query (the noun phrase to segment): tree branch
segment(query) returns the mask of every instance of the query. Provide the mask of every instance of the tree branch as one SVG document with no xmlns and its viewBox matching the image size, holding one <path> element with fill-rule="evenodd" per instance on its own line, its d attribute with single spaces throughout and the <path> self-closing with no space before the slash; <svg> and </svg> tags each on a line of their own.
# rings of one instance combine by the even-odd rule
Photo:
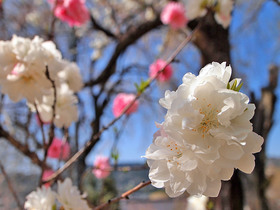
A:
<svg viewBox="0 0 280 210">
<path fill-rule="evenodd" d="M 135 187 L 127 191 L 120 196 L 112 199 L 108 200 L 108 202 L 98 206 L 93 209 L 95 210 L 99 210 L 109 206 L 110 205 L 119 201 L 123 199 L 129 199 L 129 196 L 135 192 L 151 184 L 151 181 L 146 181 L 148 182 L 143 181 L 143 182 L 139 184 Z"/>
<path fill-rule="evenodd" d="M 19 209 L 23 209 L 20 202 L 18 197 L 15 191 L 9 178 L 7 174 L 1 161 L 0 162 L 0 168 L 8 184 L 8 186 L 16 202 Z"/>
<path fill-rule="evenodd" d="M 33 163 L 39 166 L 45 165 L 43 166 L 47 168 L 48 168 L 48 165 L 42 162 L 39 158 L 35 152 L 31 152 L 28 147 L 29 146 L 23 145 L 20 143 L 12 136 L 7 132 L 0 126 L 0 137 L 4 138 L 4 139 L 10 143 L 16 148 L 23 154 L 31 159 Z"/>
<path fill-rule="evenodd" d="M 116 35 L 114 34 L 109 30 L 105 28 L 97 22 L 93 16 L 91 14 L 90 19 L 91 17 L 91 22 L 93 26 L 93 28 L 103 32 L 103 33 L 109 37 L 113 38 L 114 40 L 118 39 Z"/>
<path fill-rule="evenodd" d="M 161 25 L 161 22 L 159 17 L 158 16 L 155 20 L 143 23 L 141 25 L 130 28 L 130 30 L 120 38 L 120 42 L 117 45 L 114 52 L 109 61 L 107 65 L 100 75 L 94 80 L 89 81 L 85 83 L 85 87 L 90 87 L 96 84 L 106 82 L 109 78 L 115 71 L 115 67 L 117 60 L 119 57 L 127 48 L 129 46 L 135 42 L 145 34 L 155 28 Z"/>
<path fill-rule="evenodd" d="M 276 4 L 280 6 L 280 1 L 278 0 L 273 0 Z"/>
</svg>

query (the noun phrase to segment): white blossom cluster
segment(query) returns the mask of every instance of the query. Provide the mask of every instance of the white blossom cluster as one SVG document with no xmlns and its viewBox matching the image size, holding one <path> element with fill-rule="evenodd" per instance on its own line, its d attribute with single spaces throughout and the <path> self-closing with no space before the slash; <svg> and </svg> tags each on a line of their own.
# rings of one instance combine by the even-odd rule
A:
<svg viewBox="0 0 280 210">
<path fill-rule="evenodd" d="M 77 187 L 72 185 L 72 182 L 70 178 L 66 178 L 63 182 L 58 181 L 58 186 L 57 193 L 53 191 L 49 188 L 45 188 L 43 185 L 41 188 L 37 188 L 37 190 L 30 193 L 26 198 L 27 199 L 24 205 L 24 208 L 28 210 L 53 210 L 57 209 L 72 210 L 89 210 L 90 208 L 87 203 L 87 201 L 83 199 Z M 57 208 L 56 203 L 56 199 L 58 200 L 62 208 Z"/>
<path fill-rule="evenodd" d="M 55 120 L 54 121 L 56 126 L 60 127 L 64 126 L 69 127 L 72 121 L 76 121 L 78 117 L 78 113 L 76 105 L 77 99 L 74 93 L 80 90 L 83 85 L 82 80 L 78 66 L 76 64 L 62 59 L 61 53 L 56 48 L 55 44 L 51 41 L 44 41 L 37 36 L 31 40 L 31 39 L 19 37 L 14 35 L 11 41 L 0 41 L 0 81 L 1 91 L 9 96 L 11 100 L 16 102 L 22 99 L 26 99 L 33 111 L 35 111 L 34 104 L 38 107 L 41 119 L 45 122 L 51 121 L 52 117 L 52 106 L 54 102 L 54 92 L 51 81 L 46 76 L 46 70 L 48 67 L 48 72 L 51 80 L 55 81 L 55 87 L 57 91 Z M 66 113 L 68 113 L 66 118 Z"/>
<path fill-rule="evenodd" d="M 231 21 L 231 14 L 233 7 L 233 0 L 183 0 L 183 3 L 185 3 L 186 9 L 186 15 L 190 21 L 191 20 L 206 15 L 207 11 L 207 9 L 212 9 L 215 13 L 214 18 L 215 16 L 215 20 L 225 28 L 227 28 L 229 25 Z"/>
<path fill-rule="evenodd" d="M 231 75 L 231 68 L 224 63 L 220 64 L 214 62 L 202 68 L 198 76 L 188 73 L 184 75 L 183 82 L 176 91 L 166 91 L 164 98 L 160 99 L 160 103 L 167 111 L 164 122 L 158 126 L 160 129 L 154 136 L 153 144 L 147 149 L 146 154 L 147 161 L 150 168 L 149 177 L 155 187 L 160 188 L 164 187 L 167 194 L 171 197 L 175 197 L 182 194 L 186 191 L 192 195 L 203 195 L 211 197 L 216 197 L 220 191 L 221 185 L 221 180 L 230 180 L 235 168 L 247 173 L 251 173 L 255 165 L 253 153 L 259 152 L 264 139 L 252 131 L 252 125 L 249 120 L 254 116 L 255 105 L 248 102 L 249 98 L 244 94 L 240 92 L 240 79 L 235 79 L 229 83 Z"/>
</svg>

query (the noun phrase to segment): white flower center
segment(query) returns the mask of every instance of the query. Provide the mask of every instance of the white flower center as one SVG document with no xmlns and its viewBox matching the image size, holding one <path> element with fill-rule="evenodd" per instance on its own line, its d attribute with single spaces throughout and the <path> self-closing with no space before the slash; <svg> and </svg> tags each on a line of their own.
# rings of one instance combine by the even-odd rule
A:
<svg viewBox="0 0 280 210">
<path fill-rule="evenodd" d="M 204 115 L 204 116 L 200 123 L 197 127 L 197 128 L 192 130 L 196 131 L 201 134 L 203 138 L 204 138 L 206 134 L 209 134 L 209 130 L 213 128 L 217 128 L 219 126 L 219 122 L 217 117 L 217 113 L 219 113 L 219 110 L 218 110 L 210 104 L 209 104 L 204 107 L 199 109 L 200 114 Z"/>
<path fill-rule="evenodd" d="M 177 154 L 171 158 L 168 159 L 168 162 L 172 162 L 178 165 L 180 165 L 180 162 L 179 164 L 178 159 L 182 157 L 182 155 L 183 155 L 181 150 L 178 145 L 174 142 L 170 141 L 172 142 L 170 142 L 166 145 L 167 149 Z"/>
</svg>

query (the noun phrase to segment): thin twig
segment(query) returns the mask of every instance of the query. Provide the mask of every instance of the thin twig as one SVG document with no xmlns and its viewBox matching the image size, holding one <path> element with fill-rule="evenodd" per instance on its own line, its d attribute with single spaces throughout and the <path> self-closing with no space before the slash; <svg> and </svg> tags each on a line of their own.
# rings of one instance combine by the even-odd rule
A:
<svg viewBox="0 0 280 210">
<path fill-rule="evenodd" d="M 48 34 L 48 36 L 49 40 L 53 40 L 54 36 L 55 29 L 55 25 L 56 19 L 55 15 L 54 15 L 57 4 L 58 1 L 56 0 L 54 0 L 54 2 L 52 10 L 52 18 L 51 23 L 50 30 Z"/>
<path fill-rule="evenodd" d="M 49 70 L 47 65 L 46 67 L 46 75 L 47 79 L 51 82 L 54 93 L 53 94 L 54 100 L 53 98 L 52 111 L 53 111 L 52 114 L 51 124 L 49 134 L 49 145 L 51 144 L 52 140 L 54 137 L 54 130 L 55 128 L 54 123 L 56 112 L 57 95 L 57 90 L 55 84 L 55 82 L 50 76 Z"/>
<path fill-rule="evenodd" d="M 100 129 L 100 131 L 94 135 L 91 140 L 87 142 L 83 148 L 82 148 L 69 159 L 64 165 L 48 178 L 45 182 L 51 181 L 61 174 L 64 171 L 72 164 L 83 154 L 85 150 L 95 144 L 97 139 L 99 139 L 102 133 L 107 130 L 119 120 L 126 112 L 129 108 L 133 106 L 133 105 L 139 98 L 143 93 L 144 92 L 138 92 L 134 100 L 128 105 L 124 109 L 121 114 L 121 115 L 115 118 L 108 124 Z M 166 61 L 166 65 L 159 71 L 157 73 L 155 77 L 151 79 L 148 80 L 148 83 L 145 90 L 149 87 L 152 83 L 164 70 L 175 58 L 188 42 L 190 42 L 196 32 L 200 28 L 200 24 L 199 24 L 188 37 L 186 37 L 183 41 L 171 55 Z"/>
<path fill-rule="evenodd" d="M 46 142 L 45 133 L 44 135 L 43 121 L 42 120 L 39 112 L 38 109 L 36 102 L 34 104 L 36 112 L 39 122 L 40 125 L 39 126 L 42 134 L 43 144 L 43 148 L 45 148 Z"/>
<path fill-rule="evenodd" d="M 49 139 L 48 143 L 44 145 L 44 156 L 43 163 L 45 163 L 46 162 L 48 150 L 50 146 L 52 143 L 54 136 L 54 131 L 55 127 L 54 123 L 56 112 L 57 94 L 56 86 L 55 85 L 55 81 L 50 77 L 50 73 L 47 65 L 46 67 L 46 71 L 45 73 L 47 78 L 51 83 L 53 91 L 53 98 L 54 96 L 52 107 L 52 117 L 49 132 Z M 44 169 L 44 167 L 43 166 L 42 171 L 40 178 L 40 185 L 43 184 L 43 180 L 42 180 Z"/>
<path fill-rule="evenodd" d="M 109 30 L 105 28 L 97 22 L 93 16 L 91 15 L 90 17 L 93 27 L 98 30 L 101 31 L 109 37 L 114 38 L 112 39 L 117 39 L 116 35 L 114 34 Z"/>
<path fill-rule="evenodd" d="M 39 166 L 43 167 L 48 168 L 47 164 L 42 162 L 39 158 L 36 152 L 30 151 L 29 147 L 26 145 L 21 144 L 19 141 L 14 138 L 11 134 L 6 131 L 0 126 L 0 138 L 2 138 L 4 139 L 11 144 L 21 152 L 21 153 L 30 158 L 33 163 Z"/>
<path fill-rule="evenodd" d="M 151 181 L 147 181 L 147 182 L 144 181 L 142 182 L 135 187 L 127 191 L 120 196 L 112 199 L 108 200 L 108 202 L 100 205 L 94 208 L 94 210 L 98 210 L 102 209 L 106 207 L 123 199 L 129 199 L 129 196 L 135 192 L 151 184 Z"/>
<path fill-rule="evenodd" d="M 1 161 L 0 162 L 0 168 L 8 184 L 8 186 L 16 202 L 19 209 L 23 209 L 23 207 L 22 207 L 18 197 L 14 189 L 8 176 Z"/>
</svg>

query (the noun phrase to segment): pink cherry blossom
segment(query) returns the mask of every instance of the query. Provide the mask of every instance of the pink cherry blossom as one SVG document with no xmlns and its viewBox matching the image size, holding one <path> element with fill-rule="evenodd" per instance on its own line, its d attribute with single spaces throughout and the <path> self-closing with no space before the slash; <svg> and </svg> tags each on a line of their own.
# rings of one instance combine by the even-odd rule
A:
<svg viewBox="0 0 280 210">
<path fill-rule="evenodd" d="M 57 0 L 56 5 L 56 7 L 54 11 L 55 16 L 61 20 L 67 22 L 71 27 L 74 26 L 80 26 L 88 21 L 90 17 L 89 12 L 85 5 L 85 0 Z M 54 5 L 55 0 L 49 0 L 50 3 Z"/>
<path fill-rule="evenodd" d="M 69 157 L 70 153 L 70 146 L 68 142 L 66 142 L 64 143 L 61 139 L 57 138 L 54 138 L 51 145 L 50 146 L 48 150 L 47 156 L 51 158 L 55 158 L 60 159 L 61 157 L 64 161 L 65 160 Z M 62 150 L 62 155 L 61 153 Z"/>
<path fill-rule="evenodd" d="M 54 172 L 53 170 L 49 169 L 47 170 L 46 170 L 43 172 L 42 179 L 44 181 L 48 179 Z M 48 182 L 43 185 L 47 188 L 50 187 L 50 182 Z"/>
<path fill-rule="evenodd" d="M 164 8 L 161 13 L 161 20 L 163 24 L 169 25 L 174 29 L 183 28 L 186 24 L 188 21 L 185 15 L 185 9 L 183 4 L 182 3 L 174 2 L 169 2 Z"/>
<path fill-rule="evenodd" d="M 133 94 L 119 93 L 116 97 L 113 102 L 113 113 L 115 117 L 116 117 L 120 116 L 123 111 L 126 107 L 127 106 L 135 99 L 135 95 Z M 137 111 L 139 103 L 138 101 L 135 101 L 133 105 L 126 111 L 126 114 L 130 114 Z"/>
<path fill-rule="evenodd" d="M 94 169 L 92 171 L 95 176 L 99 179 L 103 179 L 110 175 L 111 167 L 109 162 L 109 158 L 107 157 L 101 156 L 97 156 L 97 158 L 95 160 L 93 166 L 94 164 Z"/>
<path fill-rule="evenodd" d="M 149 69 L 149 74 L 150 78 L 152 78 L 156 77 L 157 73 L 167 64 L 166 61 L 162 60 L 163 59 L 159 59 L 150 65 Z M 169 80 L 172 76 L 173 72 L 173 69 L 171 65 L 170 64 L 165 67 L 165 68 L 159 75 L 157 78 L 160 82 L 164 82 Z"/>
</svg>

